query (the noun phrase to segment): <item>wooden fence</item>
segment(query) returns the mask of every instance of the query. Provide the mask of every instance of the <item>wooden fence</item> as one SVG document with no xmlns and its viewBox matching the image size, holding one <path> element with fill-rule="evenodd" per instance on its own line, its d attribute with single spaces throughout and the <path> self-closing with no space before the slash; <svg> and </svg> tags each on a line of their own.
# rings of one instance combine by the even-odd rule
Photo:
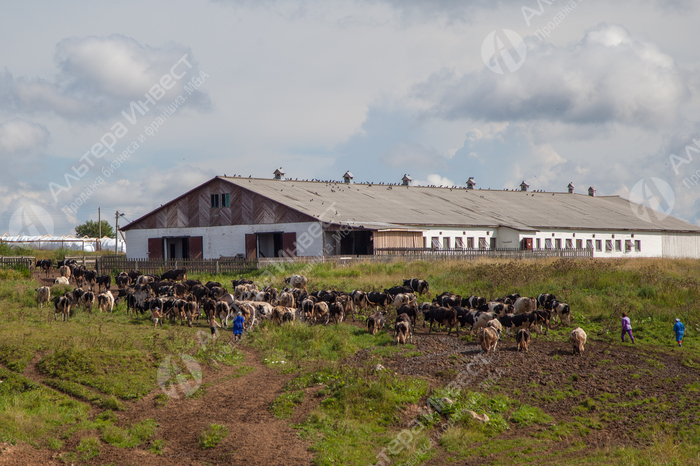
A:
<svg viewBox="0 0 700 466">
<path fill-rule="evenodd" d="M 512 249 L 442 249 L 420 248 L 379 248 L 374 250 L 377 257 L 399 257 L 406 260 L 444 260 L 459 259 L 472 260 L 480 258 L 521 259 L 560 258 L 569 258 L 573 259 L 582 258 L 593 258 L 593 249 L 534 249 L 530 250 Z"/>
<path fill-rule="evenodd" d="M 32 256 L 0 256 L 0 267 L 14 267 L 17 265 L 22 265 L 28 268 L 30 268 L 34 266 L 36 262 L 36 258 Z"/>
<path fill-rule="evenodd" d="M 137 259 L 128 259 L 124 257 L 106 256 L 101 256 L 98 262 L 101 273 L 109 273 L 114 270 L 121 271 L 137 270 L 145 274 L 161 274 L 171 269 L 184 268 L 190 273 L 208 273 L 212 274 L 225 273 L 235 273 L 240 274 L 249 272 L 257 269 L 258 265 L 257 261 L 241 259 L 206 259 L 202 260 L 178 259 L 169 260 Z"/>
</svg>

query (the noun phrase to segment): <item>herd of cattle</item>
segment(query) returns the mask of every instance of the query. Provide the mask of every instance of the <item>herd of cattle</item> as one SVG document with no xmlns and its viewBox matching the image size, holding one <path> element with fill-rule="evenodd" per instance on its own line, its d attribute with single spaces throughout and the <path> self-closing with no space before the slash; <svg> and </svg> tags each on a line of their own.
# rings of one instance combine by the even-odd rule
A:
<svg viewBox="0 0 700 466">
<path fill-rule="evenodd" d="M 264 319 L 278 323 L 298 321 L 310 324 L 341 323 L 348 315 L 354 320 L 363 309 L 369 311 L 366 321 L 367 331 L 374 335 L 386 325 L 389 314 L 395 312 L 394 332 L 397 343 L 403 344 L 412 340 L 417 321 L 422 317 L 424 328 L 429 322 L 431 332 L 435 324 L 446 326 L 449 335 L 454 327 L 458 337 L 460 328 L 468 327 L 470 333 L 476 332 L 483 350 L 487 352 L 495 350 L 502 333 L 508 336 L 515 334 L 518 350 L 527 351 L 532 331 L 545 334 L 552 323 L 570 323 L 571 308 L 547 292 L 534 297 L 525 297 L 513 294 L 489 301 L 479 296 L 464 297 L 447 292 L 440 294 L 430 302 L 418 303 L 418 296 L 431 296 L 428 282 L 417 278 L 404 280 L 404 284 L 379 292 L 323 290 L 308 293 L 306 276 L 294 275 L 285 279 L 285 286 L 281 291 L 270 285 L 261 289 L 250 280 L 232 280 L 233 294 L 219 282 L 211 281 L 203 284 L 198 280 L 187 279 L 186 269 L 171 270 L 161 275 L 144 275 L 137 271 L 122 272 L 115 278 L 116 290 L 112 290 L 111 275 L 99 276 L 72 261 L 57 264 L 60 276 L 54 280 L 56 284 L 76 283 L 76 288 L 53 298 L 55 316 L 67 321 L 72 307 L 79 306 L 90 312 L 96 303 L 101 312 L 112 312 L 114 305 L 122 300 L 126 302 L 127 312 L 146 312 L 191 326 L 202 315 L 208 320 L 219 319 L 224 326 L 240 312 L 250 329 Z M 580 327 L 571 332 L 570 339 L 575 353 L 583 354 L 586 334 Z M 37 289 L 40 306 L 51 301 L 51 288 L 45 286 Z M 49 260 L 48 269 L 38 262 L 36 266 L 48 272 L 52 267 Z"/>
</svg>

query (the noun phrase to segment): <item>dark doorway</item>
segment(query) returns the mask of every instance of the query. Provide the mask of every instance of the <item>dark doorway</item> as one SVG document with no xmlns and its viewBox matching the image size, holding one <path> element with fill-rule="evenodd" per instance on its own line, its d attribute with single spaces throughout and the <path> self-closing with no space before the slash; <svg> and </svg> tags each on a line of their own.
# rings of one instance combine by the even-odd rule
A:
<svg viewBox="0 0 700 466">
<path fill-rule="evenodd" d="M 190 237 L 165 237 L 163 239 L 165 243 L 165 251 L 167 255 L 166 259 L 170 260 L 175 259 L 190 259 L 189 246 Z"/>
<path fill-rule="evenodd" d="M 341 238 L 340 245 L 340 255 L 373 255 L 372 238 L 372 231 L 353 231 Z"/>
</svg>

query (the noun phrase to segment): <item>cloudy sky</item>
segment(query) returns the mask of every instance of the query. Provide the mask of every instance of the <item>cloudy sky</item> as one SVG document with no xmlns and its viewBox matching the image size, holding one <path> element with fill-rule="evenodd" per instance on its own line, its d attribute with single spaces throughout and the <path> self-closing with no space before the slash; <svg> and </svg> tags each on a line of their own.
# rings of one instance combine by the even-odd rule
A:
<svg viewBox="0 0 700 466">
<path fill-rule="evenodd" d="M 357 181 L 398 182 L 405 172 L 420 184 L 462 185 L 473 176 L 479 188 L 514 189 L 524 180 L 534 189 L 564 191 L 571 181 L 579 193 L 594 185 L 599 195 L 629 195 L 640 180 L 661 179 L 670 185 L 675 196 L 673 215 L 700 225 L 700 185 L 682 181 L 700 174 L 700 49 L 700 10 L 692 0 L 539 0 L 273 0 L 58 2 L 5 2 L 0 20 L 0 121 L 0 232 L 13 232 L 12 215 L 29 205 L 42 207 L 52 217 L 55 235 L 70 234 L 77 223 L 96 218 L 98 206 L 111 222 L 117 209 L 130 221 L 218 174 L 268 177 L 280 166 L 293 178 L 339 179 L 349 169 Z"/>
</svg>

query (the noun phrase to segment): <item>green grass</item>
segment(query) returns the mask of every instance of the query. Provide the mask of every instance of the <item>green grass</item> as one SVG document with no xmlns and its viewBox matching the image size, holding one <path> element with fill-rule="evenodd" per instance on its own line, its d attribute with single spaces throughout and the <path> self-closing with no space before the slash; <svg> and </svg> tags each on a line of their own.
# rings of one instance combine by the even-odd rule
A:
<svg viewBox="0 0 700 466">
<path fill-rule="evenodd" d="M 305 391 L 297 391 L 293 392 L 284 393 L 278 397 L 272 404 L 270 409 L 275 416 L 280 419 L 285 419 L 291 417 L 294 413 L 294 409 L 297 405 L 302 403 L 305 397 Z"/>
<path fill-rule="evenodd" d="M 229 434 L 228 427 L 218 424 L 209 424 L 205 430 L 201 432 L 198 440 L 199 446 L 203 449 L 213 448 L 220 444 Z"/>
</svg>

